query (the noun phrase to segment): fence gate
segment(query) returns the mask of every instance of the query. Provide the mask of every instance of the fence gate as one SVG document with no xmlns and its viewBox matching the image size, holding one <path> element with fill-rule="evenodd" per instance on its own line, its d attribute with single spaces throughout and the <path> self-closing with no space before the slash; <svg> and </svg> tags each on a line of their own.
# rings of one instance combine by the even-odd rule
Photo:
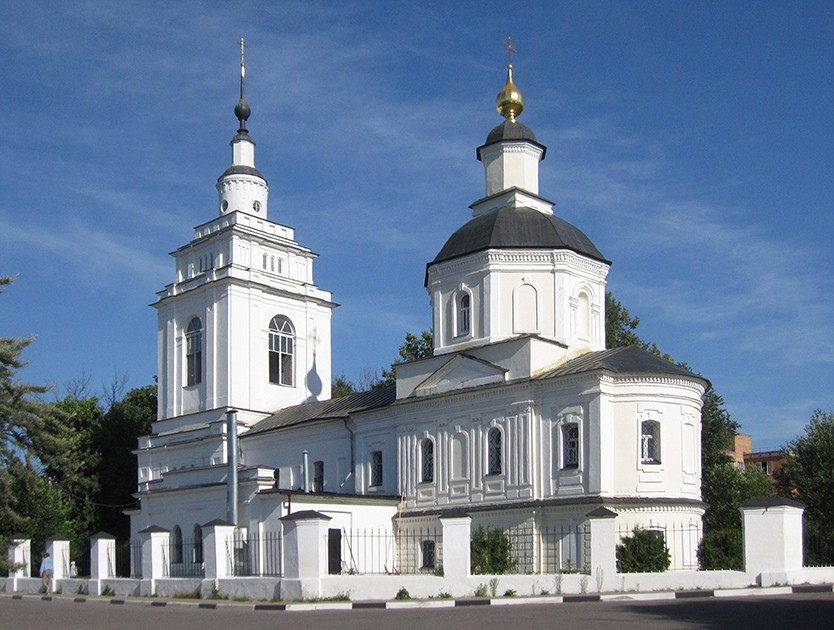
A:
<svg viewBox="0 0 834 630">
<path fill-rule="evenodd" d="M 328 530 L 328 574 L 340 574 L 342 565 L 341 550 L 341 529 L 332 528 Z"/>
</svg>

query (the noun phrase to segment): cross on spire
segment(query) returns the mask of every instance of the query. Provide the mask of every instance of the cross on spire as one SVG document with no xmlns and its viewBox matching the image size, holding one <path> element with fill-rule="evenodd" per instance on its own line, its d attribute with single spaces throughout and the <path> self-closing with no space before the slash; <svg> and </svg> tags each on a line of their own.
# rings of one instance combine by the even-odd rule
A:
<svg viewBox="0 0 834 630">
<path fill-rule="evenodd" d="M 514 45 L 511 35 L 508 35 L 503 41 L 504 46 L 507 50 L 508 54 L 508 65 L 512 65 L 513 55 L 518 52 Z"/>
</svg>

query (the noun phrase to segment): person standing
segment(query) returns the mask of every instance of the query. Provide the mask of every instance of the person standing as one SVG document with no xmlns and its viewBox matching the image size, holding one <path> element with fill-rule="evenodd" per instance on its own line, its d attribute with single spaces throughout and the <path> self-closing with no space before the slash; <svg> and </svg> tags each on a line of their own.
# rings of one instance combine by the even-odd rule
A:
<svg viewBox="0 0 834 630">
<path fill-rule="evenodd" d="M 44 551 L 40 567 L 40 573 L 45 589 L 46 595 L 49 595 L 51 591 L 53 572 L 53 561 L 48 552 Z"/>
</svg>

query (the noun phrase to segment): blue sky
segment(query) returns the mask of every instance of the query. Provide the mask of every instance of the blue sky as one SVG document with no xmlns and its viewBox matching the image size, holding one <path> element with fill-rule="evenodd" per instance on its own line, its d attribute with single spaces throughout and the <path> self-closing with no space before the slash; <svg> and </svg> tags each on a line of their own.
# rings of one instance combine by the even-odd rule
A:
<svg viewBox="0 0 834 630">
<path fill-rule="evenodd" d="M 317 251 L 316 282 L 340 303 L 333 320 L 335 371 L 352 378 L 390 364 L 406 332 L 430 327 L 430 312 L 423 282 L 425 267 L 452 232 L 470 217 L 469 204 L 483 195 L 483 171 L 474 150 L 499 121 L 493 97 L 503 85 L 507 55 L 500 42 L 510 32 L 518 45 L 514 76 L 528 103 L 521 119 L 549 149 L 541 170 L 541 193 L 557 202 L 556 213 L 585 231 L 613 264 L 607 286 L 642 321 L 638 332 L 710 379 L 756 447 L 776 446 L 800 432 L 814 408 L 834 409 L 834 212 L 834 4 L 827 2 L 299 2 L 226 3 L 82 2 L 5 3 L 0 10 L 0 123 L 4 140 L 0 148 L 0 273 L 20 276 L 0 298 L 0 335 L 38 334 L 21 377 L 31 382 L 65 384 L 86 372 L 95 388 L 125 373 L 131 387 L 150 383 L 156 371 L 154 293 L 174 278 L 169 252 L 191 239 L 192 227 L 216 216 L 215 178 L 229 165 L 241 35 L 247 39 L 247 89 L 257 164 L 270 183 L 270 219 L 294 227 L 299 241 Z"/>
</svg>

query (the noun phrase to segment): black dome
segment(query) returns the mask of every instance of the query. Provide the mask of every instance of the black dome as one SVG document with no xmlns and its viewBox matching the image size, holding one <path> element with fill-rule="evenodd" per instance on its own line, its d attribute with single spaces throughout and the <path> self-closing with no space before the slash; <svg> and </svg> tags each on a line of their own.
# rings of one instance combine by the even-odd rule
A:
<svg viewBox="0 0 834 630">
<path fill-rule="evenodd" d="M 582 231 L 560 218 L 528 207 L 516 208 L 504 207 L 473 218 L 456 231 L 447 241 L 430 265 L 487 249 L 562 249 L 569 250 L 605 263 L 611 264 Z"/>
<path fill-rule="evenodd" d="M 513 122 L 506 120 L 491 130 L 486 139 L 485 143 L 477 149 L 478 158 L 480 161 L 480 150 L 487 146 L 500 142 L 505 141 L 511 142 L 516 141 L 523 141 L 530 142 L 538 146 L 543 150 L 541 159 L 545 158 L 547 148 L 538 142 L 532 130 L 517 121 Z"/>
<path fill-rule="evenodd" d="M 511 122 L 506 120 L 491 130 L 486 139 L 485 146 L 502 140 L 529 140 L 534 142 L 538 142 L 532 130 L 519 122 Z"/>
</svg>

